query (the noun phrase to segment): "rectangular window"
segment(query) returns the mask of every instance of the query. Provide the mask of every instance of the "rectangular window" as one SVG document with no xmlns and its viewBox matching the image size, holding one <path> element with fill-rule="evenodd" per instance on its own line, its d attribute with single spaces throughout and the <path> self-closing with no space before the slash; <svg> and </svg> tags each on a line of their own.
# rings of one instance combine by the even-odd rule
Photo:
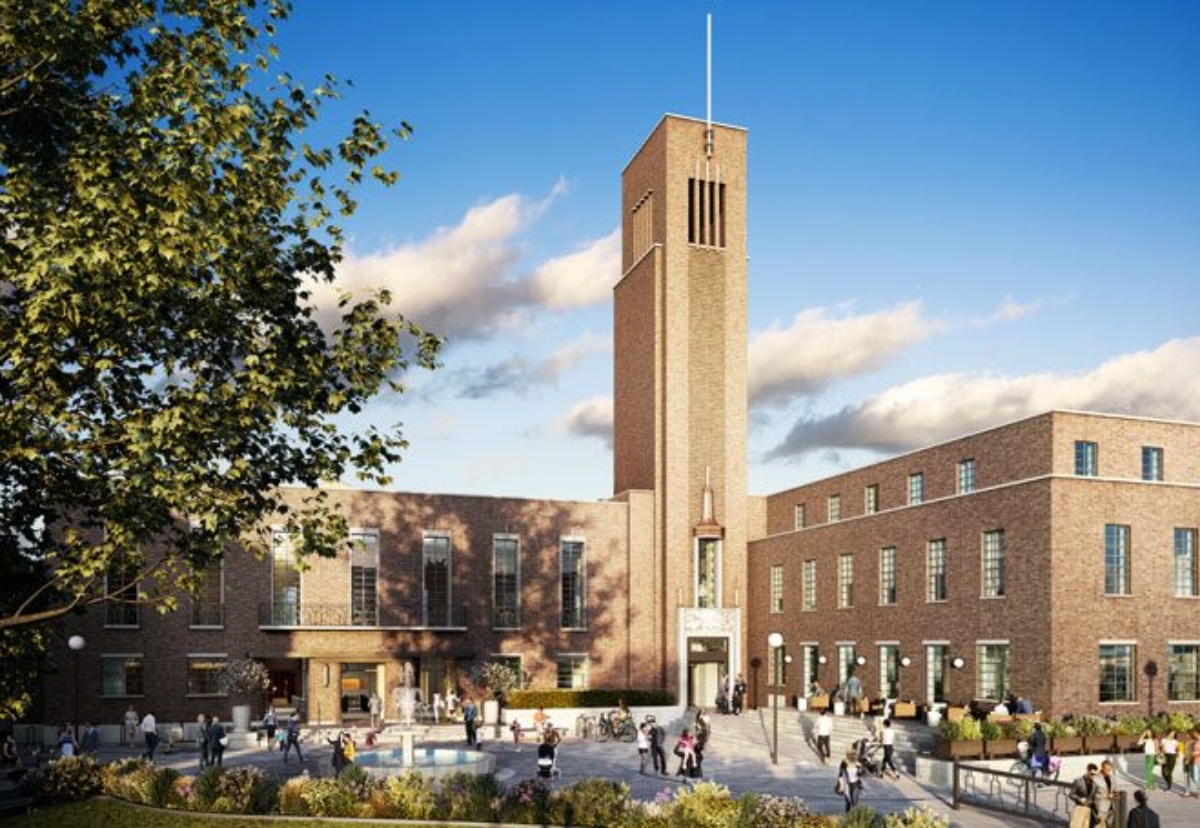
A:
<svg viewBox="0 0 1200 828">
<path fill-rule="evenodd" d="M 108 598 L 106 605 L 106 626 L 135 627 L 140 625 L 140 607 L 137 602 L 138 592 L 137 577 L 140 565 L 140 555 L 122 552 L 113 557 L 106 574 L 105 585 L 105 593 Z"/>
<path fill-rule="evenodd" d="M 896 590 L 895 547 L 887 547 L 879 549 L 879 605 L 895 605 L 897 594 Z"/>
<path fill-rule="evenodd" d="M 1197 560 L 1196 548 L 1197 544 L 1197 530 L 1189 528 L 1174 528 L 1174 594 L 1178 597 L 1196 597 L 1198 593 Z"/>
<path fill-rule="evenodd" d="M 561 629 L 586 629 L 585 596 L 586 585 L 585 568 L 585 553 L 584 542 L 577 540 L 562 540 L 560 547 L 561 600 Z"/>
<path fill-rule="evenodd" d="M 425 533 L 423 537 L 422 562 L 423 594 L 423 625 L 427 627 L 446 627 L 451 625 L 451 597 L 452 559 L 451 540 L 449 535 L 444 533 Z"/>
<path fill-rule="evenodd" d="M 806 527 L 806 504 L 797 504 L 794 508 L 794 529 L 802 529 Z"/>
<path fill-rule="evenodd" d="M 770 612 L 773 614 L 779 614 L 783 612 L 783 566 L 777 564 L 771 566 L 770 573 Z"/>
<path fill-rule="evenodd" d="M 578 654 L 558 655 L 556 660 L 557 668 L 557 679 L 556 686 L 560 689 L 588 689 L 588 660 L 586 655 Z"/>
<path fill-rule="evenodd" d="M 378 615 L 378 591 L 379 535 L 374 531 L 350 532 L 349 543 L 350 549 L 351 601 L 351 624 L 355 626 L 377 626 L 379 622 Z"/>
<path fill-rule="evenodd" d="M 1131 644 L 1101 644 L 1099 648 L 1099 702 L 1129 702 L 1135 700 L 1135 646 Z"/>
<path fill-rule="evenodd" d="M 855 658 L 855 645 L 852 643 L 846 644 L 837 644 L 838 658 L 838 683 L 843 686 L 849 677 L 854 671 L 856 666 L 854 662 Z"/>
<path fill-rule="evenodd" d="M 853 554 L 844 554 L 839 556 L 838 583 L 838 608 L 853 608 L 853 593 L 854 581 Z"/>
<path fill-rule="evenodd" d="M 1090 441 L 1075 441 L 1075 476 L 1098 476 L 1098 444 Z"/>
<path fill-rule="evenodd" d="M 975 459 L 968 458 L 959 462 L 957 466 L 957 493 L 962 494 L 973 493 L 976 489 L 976 463 Z"/>
<path fill-rule="evenodd" d="M 803 611 L 816 611 L 817 604 L 816 561 L 811 559 L 803 562 L 803 602 L 802 607 Z"/>
<path fill-rule="evenodd" d="M 881 696 L 888 699 L 897 699 L 900 693 L 899 682 L 900 675 L 899 648 L 896 644 L 879 645 L 879 686 Z"/>
<path fill-rule="evenodd" d="M 493 535 L 493 627 L 497 629 L 518 629 L 521 625 L 520 602 L 519 539 L 515 536 L 507 535 Z"/>
<path fill-rule="evenodd" d="M 215 656 L 187 656 L 187 695 L 192 696 L 224 696 L 228 694 L 221 688 L 219 679 L 226 666 L 226 656 L 222 655 Z"/>
<path fill-rule="evenodd" d="M 814 682 L 818 681 L 820 663 L 818 645 L 802 645 L 802 668 L 803 672 L 802 681 L 802 694 L 807 695 L 813 695 Z"/>
<path fill-rule="evenodd" d="M 922 472 L 909 474 L 908 481 L 908 505 L 917 505 L 923 503 L 924 499 L 924 477 Z"/>
<path fill-rule="evenodd" d="M 688 243 L 703 246 L 721 248 L 725 247 L 725 184 L 717 181 L 698 178 L 689 178 L 688 195 Z"/>
<path fill-rule="evenodd" d="M 977 674 L 978 698 L 988 700 L 999 700 L 1005 698 L 1009 689 L 1008 645 L 1003 643 L 978 644 Z"/>
<path fill-rule="evenodd" d="M 1168 701 L 1200 701 L 1200 643 L 1174 643 L 1169 645 Z"/>
<path fill-rule="evenodd" d="M 300 623 L 301 603 L 301 574 L 298 567 L 294 547 L 294 537 L 285 531 L 273 531 L 272 536 L 272 555 L 271 559 L 272 589 L 272 596 L 270 624 L 274 626 L 293 626 Z"/>
<path fill-rule="evenodd" d="M 946 679 L 949 656 L 949 646 L 945 644 L 928 644 L 926 648 L 926 688 L 927 700 L 933 702 L 944 702 L 946 698 Z"/>
<path fill-rule="evenodd" d="M 1005 593 L 1005 536 L 1003 530 L 996 530 L 983 533 L 982 565 L 983 597 L 988 598 L 1004 597 Z"/>
<path fill-rule="evenodd" d="M 1147 481 L 1162 481 L 1164 473 L 1163 458 L 1163 449 L 1160 447 L 1142 446 L 1142 480 Z"/>
<path fill-rule="evenodd" d="M 840 496 L 835 494 L 828 497 L 828 522 L 836 522 L 841 519 Z"/>
<path fill-rule="evenodd" d="M 195 627 L 223 627 L 224 620 L 223 560 L 211 561 L 204 569 L 196 571 L 191 593 L 192 602 L 190 624 Z"/>
<path fill-rule="evenodd" d="M 101 660 L 102 682 L 101 695 L 107 697 L 140 696 L 144 694 L 143 683 L 143 663 L 141 654 L 134 655 L 102 655 Z"/>
<path fill-rule="evenodd" d="M 948 597 L 946 542 L 944 538 L 928 541 L 927 550 L 927 601 L 936 602 L 946 601 Z"/>
<path fill-rule="evenodd" d="M 865 487 L 864 494 L 864 513 L 868 515 L 876 514 L 878 510 L 879 500 L 879 488 L 877 484 L 872 484 Z"/>
<path fill-rule="evenodd" d="M 780 687 L 786 685 L 787 681 L 786 671 L 787 655 L 787 649 L 785 645 L 779 647 L 771 648 L 772 651 L 768 660 L 768 666 L 767 685 L 773 687 Z"/>
<path fill-rule="evenodd" d="M 720 604 L 720 560 L 721 542 L 719 538 L 703 537 L 696 540 L 696 554 L 695 569 L 696 575 L 695 592 L 697 608 L 717 608 Z"/>
<path fill-rule="evenodd" d="M 1105 595 L 1130 595 L 1130 555 L 1129 540 L 1130 526 L 1108 524 L 1105 528 L 1105 556 L 1104 561 L 1105 583 Z"/>
</svg>

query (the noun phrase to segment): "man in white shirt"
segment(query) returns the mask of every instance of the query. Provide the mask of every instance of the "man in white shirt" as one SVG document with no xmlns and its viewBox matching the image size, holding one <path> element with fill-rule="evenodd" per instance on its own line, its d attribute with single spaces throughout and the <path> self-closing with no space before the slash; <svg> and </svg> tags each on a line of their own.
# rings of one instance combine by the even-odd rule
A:
<svg viewBox="0 0 1200 828">
<path fill-rule="evenodd" d="M 823 764 L 828 764 L 831 756 L 830 742 L 833 728 L 833 719 L 827 707 L 820 715 L 817 722 L 817 750 Z"/>
<path fill-rule="evenodd" d="M 885 773 L 889 773 L 894 778 L 899 778 L 899 772 L 894 762 L 895 731 L 893 730 L 891 719 L 889 718 L 883 720 L 883 727 L 881 735 L 881 741 L 883 748 L 883 757 L 881 771 Z"/>
<path fill-rule="evenodd" d="M 154 754 L 158 744 L 158 738 L 156 720 L 152 713 L 146 713 L 142 720 L 140 726 L 144 736 L 146 747 L 143 757 L 153 762 L 154 758 Z"/>
</svg>

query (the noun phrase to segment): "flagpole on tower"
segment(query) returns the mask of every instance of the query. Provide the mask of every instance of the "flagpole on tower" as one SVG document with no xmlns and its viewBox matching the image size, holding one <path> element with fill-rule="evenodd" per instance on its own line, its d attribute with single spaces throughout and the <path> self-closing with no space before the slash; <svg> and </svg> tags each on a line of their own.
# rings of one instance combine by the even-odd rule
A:
<svg viewBox="0 0 1200 828">
<path fill-rule="evenodd" d="M 707 13 L 706 18 L 706 142 L 706 152 L 707 158 L 711 159 L 713 152 L 712 101 L 712 13 Z"/>
</svg>

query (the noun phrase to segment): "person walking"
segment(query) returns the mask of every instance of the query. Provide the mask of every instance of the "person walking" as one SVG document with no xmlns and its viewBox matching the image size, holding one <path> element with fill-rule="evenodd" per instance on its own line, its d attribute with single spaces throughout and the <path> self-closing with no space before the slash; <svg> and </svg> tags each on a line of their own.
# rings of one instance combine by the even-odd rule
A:
<svg viewBox="0 0 1200 828">
<path fill-rule="evenodd" d="M 861 795 L 863 784 L 861 776 L 861 767 L 858 761 L 856 750 L 850 749 L 839 766 L 836 788 L 838 793 L 844 797 L 845 811 L 849 812 L 858 802 Z"/>
<path fill-rule="evenodd" d="M 1113 774 L 1113 765 L 1110 761 L 1106 760 L 1100 763 L 1100 772 L 1096 780 L 1091 809 L 1091 825 L 1112 828 L 1115 817 L 1114 803 L 1116 798 L 1115 781 Z"/>
<path fill-rule="evenodd" d="M 345 751 L 349 734 L 342 730 L 334 739 L 326 739 L 327 742 L 333 746 L 332 760 L 332 765 L 335 776 L 339 775 L 348 763 L 347 757 Z"/>
<path fill-rule="evenodd" d="M 218 717 L 214 716 L 209 731 L 209 744 L 210 766 L 223 767 L 223 755 L 228 744 L 228 737 L 226 729 Z"/>
<path fill-rule="evenodd" d="M 1146 791 L 1137 788 L 1133 794 L 1136 804 L 1130 811 L 1128 815 L 1125 828 L 1160 828 L 1160 822 L 1158 814 L 1149 808 Z"/>
<path fill-rule="evenodd" d="M 143 734 L 145 743 L 146 749 L 142 756 L 152 763 L 154 760 L 154 754 L 159 741 L 156 720 L 152 713 L 147 713 L 142 719 L 139 726 Z"/>
<path fill-rule="evenodd" d="M 1069 797 L 1073 804 L 1068 828 L 1089 828 L 1092 824 L 1092 803 L 1094 798 L 1096 786 L 1095 778 L 1098 773 L 1098 766 L 1093 763 L 1089 763 L 1086 768 L 1085 774 L 1076 779 L 1072 784 Z"/>
<path fill-rule="evenodd" d="M 465 701 L 462 708 L 463 718 L 466 735 L 466 742 L 468 747 L 474 747 L 478 744 L 477 735 L 477 710 L 473 698 L 468 696 Z"/>
<path fill-rule="evenodd" d="M 889 773 L 894 778 L 899 778 L 900 774 L 894 762 L 895 732 L 892 727 L 892 722 L 890 718 L 884 718 L 882 725 L 882 731 L 880 737 L 883 750 L 883 757 L 881 769 L 881 773 Z"/>
<path fill-rule="evenodd" d="M 845 691 L 846 701 L 848 706 L 847 713 L 852 715 L 857 713 L 861 719 L 862 714 L 861 703 L 863 692 L 862 682 L 852 670 L 845 684 Z"/>
<path fill-rule="evenodd" d="M 131 703 L 125 713 L 123 719 L 123 731 L 124 743 L 130 747 L 134 746 L 139 724 L 139 717 L 133 705 Z"/>
<path fill-rule="evenodd" d="M 739 672 L 733 685 L 732 709 L 735 715 L 740 715 L 743 708 L 747 686 L 746 682 L 743 676 Z"/>
<path fill-rule="evenodd" d="M 831 758 L 831 738 L 833 731 L 833 720 L 829 708 L 825 708 L 818 717 L 817 726 L 817 751 L 823 764 L 827 766 Z"/>
<path fill-rule="evenodd" d="M 295 749 L 297 757 L 300 762 L 304 762 L 304 758 L 301 750 L 299 738 L 299 727 L 298 718 L 294 712 L 289 717 L 286 730 L 286 740 L 283 751 L 283 757 L 285 764 L 288 763 L 291 750 Z"/>
<path fill-rule="evenodd" d="M 1189 779 L 1189 784 L 1188 795 L 1192 797 L 1197 797 L 1200 793 L 1200 727 L 1190 733 L 1190 740 L 1187 746 L 1187 751 L 1190 758 Z M 1194 792 L 1189 789 L 1193 786 L 1197 789 Z"/>
<path fill-rule="evenodd" d="M 200 754 L 200 769 L 203 770 L 208 767 L 210 763 L 209 742 L 209 736 L 210 720 L 203 714 L 197 715 L 196 730 L 196 741 Z"/>
<path fill-rule="evenodd" d="M 1178 759 L 1180 744 L 1176 736 L 1176 732 L 1172 730 L 1167 732 L 1161 739 L 1159 744 L 1162 755 L 1162 773 L 1165 790 L 1171 791 L 1173 787 L 1173 775 Z"/>
<path fill-rule="evenodd" d="M 1138 745 L 1142 747 L 1144 759 L 1144 787 L 1148 789 L 1154 786 L 1154 778 L 1155 766 L 1158 760 L 1158 749 L 1157 742 L 1151 730 L 1147 728 L 1139 738 Z"/>
</svg>

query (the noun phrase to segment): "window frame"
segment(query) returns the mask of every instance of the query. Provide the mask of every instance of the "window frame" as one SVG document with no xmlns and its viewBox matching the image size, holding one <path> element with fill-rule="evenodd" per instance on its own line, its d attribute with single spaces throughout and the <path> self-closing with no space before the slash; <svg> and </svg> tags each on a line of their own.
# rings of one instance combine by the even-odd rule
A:
<svg viewBox="0 0 1200 828">
<path fill-rule="evenodd" d="M 587 653 L 565 652 L 555 655 L 556 673 L 556 689 L 589 689 L 590 662 Z M 567 684 L 563 684 L 563 667 L 565 663 L 567 667 Z M 582 677 L 581 684 L 578 678 Z"/>
<path fill-rule="evenodd" d="M 1164 449 L 1160 446 L 1142 446 L 1142 462 L 1141 479 L 1145 482 L 1162 482 L 1164 478 Z"/>
<path fill-rule="evenodd" d="M 1167 662 L 1168 666 L 1167 683 L 1167 696 L 1168 702 L 1193 702 L 1200 701 L 1200 641 L 1167 641 Z M 1190 695 L 1180 695 L 1177 690 L 1181 673 L 1177 668 L 1177 651 L 1187 650 L 1191 651 L 1191 662 L 1190 671 L 1181 675 L 1186 676 L 1190 675 Z"/>
<path fill-rule="evenodd" d="M 1138 700 L 1137 685 L 1137 646 L 1135 642 L 1123 641 L 1100 641 L 1098 647 L 1098 704 L 1136 704 Z M 1106 698 L 1106 686 L 1111 689 L 1122 686 L 1112 680 L 1117 673 L 1111 671 L 1106 681 L 1105 649 L 1111 650 L 1110 661 L 1115 664 L 1118 650 L 1124 650 L 1127 654 L 1122 658 L 1125 676 L 1123 684 L 1127 692 L 1127 697 L 1121 698 L 1116 697 Z"/>
<path fill-rule="evenodd" d="M 927 573 L 926 580 L 926 603 L 943 603 L 949 600 L 948 595 L 948 545 L 945 538 L 936 538 L 927 541 L 926 562 Z"/>
<path fill-rule="evenodd" d="M 1198 533 L 1196 528 L 1175 527 L 1173 531 L 1173 597 L 1192 598 L 1200 597 L 1200 569 L 1197 551 Z M 1185 553 L 1181 555 L 1181 548 Z M 1181 540 L 1185 541 L 1181 546 Z"/>
<path fill-rule="evenodd" d="M 370 528 L 351 528 L 347 534 L 348 551 L 347 562 L 348 567 L 350 608 L 349 617 L 350 625 L 356 627 L 379 627 L 380 602 L 379 597 L 379 574 L 381 554 L 381 538 L 379 529 Z M 359 599 L 368 597 L 364 581 L 361 588 L 355 576 L 355 569 L 366 570 L 373 569 L 374 573 L 370 586 L 371 602 L 363 602 L 360 610 Z M 374 566 L 366 566 L 367 561 L 363 552 L 358 546 L 366 537 L 374 540 Z M 356 553 L 360 561 L 359 566 L 355 565 Z M 373 605 L 373 612 L 366 611 Z"/>
<path fill-rule="evenodd" d="M 782 614 L 784 610 L 784 579 L 783 564 L 771 564 L 769 572 L 769 614 Z"/>
<path fill-rule="evenodd" d="M 442 628 L 451 626 L 453 621 L 453 597 L 454 545 L 451 532 L 444 530 L 422 530 L 421 565 L 422 626 L 428 628 Z M 431 564 L 435 564 L 442 551 L 436 547 L 444 543 L 445 560 L 445 588 L 444 607 L 439 600 L 437 608 L 430 594 Z"/>
<path fill-rule="evenodd" d="M 1132 593 L 1131 574 L 1131 558 L 1132 554 L 1131 527 L 1126 524 L 1106 524 L 1104 536 L 1104 596 L 1109 597 L 1129 597 Z"/>
<path fill-rule="evenodd" d="M 219 678 L 228 663 L 228 653 L 187 653 L 185 657 L 185 674 L 186 698 L 221 698 L 228 697 L 229 693 L 220 687 Z M 193 662 L 207 662 L 212 664 L 211 689 L 197 688 L 193 683 Z"/>
<path fill-rule="evenodd" d="M 981 597 L 985 599 L 1000 599 L 1006 597 L 1006 537 L 1004 528 L 983 531 L 981 539 Z M 989 540 L 998 538 L 998 543 L 990 545 Z"/>
<path fill-rule="evenodd" d="M 563 536 L 559 542 L 559 598 L 560 604 L 559 629 L 566 631 L 587 631 L 587 612 L 587 546 L 585 538 L 573 536 Z M 571 617 L 568 619 L 567 572 L 564 562 L 567 546 L 579 546 L 579 554 L 573 576 L 579 580 L 574 586 L 571 598 Z"/>
<path fill-rule="evenodd" d="M 956 491 L 959 495 L 974 493 L 977 488 L 977 476 L 976 459 L 972 457 L 960 460 L 957 465 L 956 482 Z"/>
<path fill-rule="evenodd" d="M 841 553 L 838 557 L 838 609 L 854 609 L 854 553 Z"/>
<path fill-rule="evenodd" d="M 898 591 L 897 586 L 896 557 L 896 546 L 888 546 L 879 548 L 879 606 L 895 606 L 897 602 Z"/>
<path fill-rule="evenodd" d="M 871 515 L 877 514 L 879 510 L 879 488 L 878 484 L 870 484 L 864 487 L 864 515 Z"/>
<path fill-rule="evenodd" d="M 907 501 L 907 505 L 912 506 L 924 504 L 925 498 L 924 473 L 920 471 L 908 474 Z"/>
<path fill-rule="evenodd" d="M 520 536 L 508 533 L 492 533 L 492 630 L 517 630 L 521 628 L 521 571 Z M 501 573 L 499 563 L 500 543 L 512 545 L 513 571 Z M 502 606 L 499 598 L 502 588 L 501 577 L 512 580 L 512 606 Z M 511 613 L 512 623 L 506 623 L 502 613 Z"/>
<path fill-rule="evenodd" d="M 817 569 L 817 559 L 804 559 L 802 566 L 802 612 L 815 612 L 818 608 Z"/>
<path fill-rule="evenodd" d="M 100 653 L 100 698 L 107 699 L 140 698 L 145 697 L 145 653 Z M 119 693 L 110 693 L 108 689 L 106 663 L 120 660 L 123 664 L 122 677 L 123 691 Z M 136 660 L 138 666 L 136 675 L 138 687 L 131 691 L 130 686 L 130 675 L 128 671 L 129 662 Z"/>
<path fill-rule="evenodd" d="M 1096 441 L 1076 440 L 1074 444 L 1074 475 L 1081 477 L 1099 477 L 1099 445 Z"/>
<path fill-rule="evenodd" d="M 1010 641 L 978 641 L 976 649 L 976 697 L 982 700 L 999 701 L 1006 697 L 1011 687 L 1011 662 Z M 994 689 L 994 694 L 988 695 Z M 998 653 L 998 658 L 994 657 Z"/>
<path fill-rule="evenodd" d="M 841 521 L 841 503 L 840 494 L 830 494 L 827 499 L 827 522 L 832 523 Z"/>
</svg>

